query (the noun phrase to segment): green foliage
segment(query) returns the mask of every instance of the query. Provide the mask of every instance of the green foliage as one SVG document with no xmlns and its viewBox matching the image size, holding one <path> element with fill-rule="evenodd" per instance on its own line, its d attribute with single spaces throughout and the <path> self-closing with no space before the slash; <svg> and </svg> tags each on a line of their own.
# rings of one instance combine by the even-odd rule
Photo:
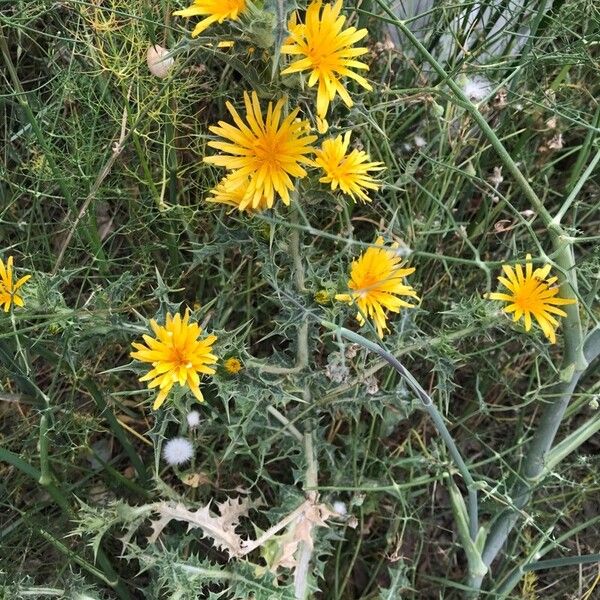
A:
<svg viewBox="0 0 600 600">
<path fill-rule="evenodd" d="M 403 378 L 375 353 L 350 343 L 321 324 L 323 320 L 359 331 L 355 308 L 334 300 L 346 290 L 350 265 L 378 235 L 399 243 L 421 303 L 389 320 L 391 331 L 380 344 L 402 362 L 435 403 L 478 485 L 479 524 L 487 534 L 510 507 L 528 526 L 514 528 L 505 550 L 481 584 L 486 595 L 515 594 L 523 565 L 538 557 L 593 553 L 599 525 L 594 510 L 600 484 L 593 432 L 597 419 L 596 361 L 580 378 L 574 362 L 562 364 L 570 327 L 564 322 L 552 347 L 535 326 L 528 334 L 482 295 L 495 287 L 502 263 L 520 261 L 529 251 L 537 261 L 552 261 L 554 273 L 577 278 L 578 313 L 585 333 L 599 326 L 598 11 L 593 2 L 433 2 L 422 14 L 397 14 L 449 74 L 446 82 L 415 48 L 388 11 L 409 10 L 416 3 L 344 2 L 347 20 L 369 30 L 368 76 L 375 91 L 366 92 L 349 83 L 354 105 L 332 104 L 330 135 L 353 130 L 353 143 L 387 166 L 370 204 L 355 203 L 319 182 L 316 168 L 298 185 L 292 205 L 249 216 L 203 201 L 223 173 L 201 161 L 212 152 L 208 126 L 228 117 L 225 102 L 240 106 L 243 89 L 258 91 L 263 101 L 285 95 L 312 124 L 316 91 L 303 76 L 280 77 L 288 57 L 278 55 L 293 2 L 259 1 L 241 21 L 216 25 L 192 41 L 191 22 L 169 14 L 186 2 L 5 2 L 0 10 L 0 259 L 14 254 L 17 273 L 33 277 L 23 289 L 25 307 L 0 315 L 0 598 L 294 599 L 298 586 L 317 599 L 459 598 L 470 579 L 465 545 L 451 509 L 466 487 L 420 400 Z M 137 379 L 146 371 L 130 359 L 131 342 L 149 333 L 148 320 L 190 308 L 192 317 L 218 336 L 214 377 L 204 377 L 201 406 L 183 388 L 172 394 L 160 412 L 151 412 L 153 392 Z M 243 540 L 256 540 L 308 501 L 332 512 L 340 502 L 347 512 L 323 517 L 323 525 L 303 521 L 314 547 L 294 546 L 305 532 L 293 519 L 251 552 L 231 559 L 204 531 L 172 518 L 151 544 L 157 502 L 211 514 L 229 497 L 253 497 L 258 505 L 233 528 Z M 574 440 L 574 446 L 522 507 L 523 470 L 542 413 L 559 397 L 556 385 L 579 377 L 556 440 Z M 480 127 L 471 109 L 448 87 L 486 80 L 478 111 L 542 203 L 554 216 L 563 208 L 561 247 L 570 249 L 576 266 L 566 268 L 552 243 L 552 231 Z M 527 579 L 527 593 L 562 598 L 575 589 L 593 590 L 596 570 L 544 570 Z M 170 49 L 175 65 L 164 80 L 151 75 L 145 62 L 149 45 L 159 44 Z M 194 459 L 175 468 L 163 460 L 164 443 L 177 435 L 192 442 Z M 285 544 L 297 561 L 304 551 L 307 571 L 281 565 Z M 244 369 L 228 374 L 223 360 L 235 357 Z M 378 341 L 369 323 L 360 330 L 369 340 Z M 200 412 L 200 424 L 187 420 L 192 409 Z M 218 41 L 235 40 L 233 48 L 217 47 Z"/>
</svg>

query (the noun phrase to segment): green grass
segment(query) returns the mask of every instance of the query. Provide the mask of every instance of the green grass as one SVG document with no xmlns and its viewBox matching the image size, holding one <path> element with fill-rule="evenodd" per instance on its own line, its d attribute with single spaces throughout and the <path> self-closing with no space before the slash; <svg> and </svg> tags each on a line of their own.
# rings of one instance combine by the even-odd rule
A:
<svg viewBox="0 0 600 600">
<path fill-rule="evenodd" d="M 223 173 L 203 163 L 211 124 L 227 117 L 226 100 L 240 106 L 243 90 L 257 89 L 265 99 L 284 93 L 312 119 L 314 90 L 271 77 L 273 49 L 260 47 L 276 30 L 276 18 L 212 28 L 198 41 L 189 40 L 190 21 L 168 15 L 185 4 L 166 1 L 0 2 L 0 140 L 0 259 L 14 254 L 17 273 L 33 275 L 25 288 L 25 307 L 0 316 L 0 596 L 7 598 L 202 598 L 217 597 L 294 598 L 292 572 L 278 569 L 279 588 L 260 568 L 286 539 L 276 538 L 243 558 L 230 560 L 196 529 L 171 521 L 155 544 L 146 544 L 150 520 L 134 520 L 132 508 L 175 499 L 191 509 L 246 492 L 263 503 L 237 530 L 254 540 L 318 491 L 323 503 L 345 502 L 349 516 L 314 529 L 314 550 L 308 550 L 308 596 L 325 599 L 460 598 L 481 585 L 481 598 L 593 598 L 598 592 L 599 479 L 597 451 L 598 401 L 597 360 L 580 366 L 582 338 L 598 327 L 600 191 L 598 173 L 600 121 L 598 71 L 600 13 L 590 2 L 567 0 L 542 13 L 543 3 L 435 3 L 429 24 L 412 18 L 398 23 L 386 0 L 345 4 L 347 14 L 369 29 L 371 94 L 350 85 L 356 104 L 350 111 L 337 100 L 330 121 L 333 133 L 352 128 L 354 139 L 387 168 L 371 204 L 355 204 L 325 189 L 314 172 L 301 183 L 294 205 L 248 217 L 203 201 Z M 477 485 L 479 526 L 508 522 L 510 533 L 497 554 L 487 547 L 493 570 L 480 582 L 473 574 L 468 528 L 461 527 L 460 500 L 468 491 L 443 441 L 409 384 L 380 356 L 360 348 L 351 357 L 350 342 L 320 324 L 321 319 L 357 331 L 353 310 L 332 300 L 317 304 L 315 293 L 343 291 L 350 262 L 380 234 L 406 248 L 421 305 L 396 317 L 382 347 L 408 368 L 440 412 Z M 147 331 L 147 319 L 186 307 L 217 336 L 219 358 L 240 357 L 246 368 L 234 377 L 221 368 L 203 384 L 205 405 L 183 395 L 156 412 L 129 356 L 130 344 Z M 501 263 L 522 261 L 526 254 L 552 262 L 567 294 L 576 281 L 578 302 L 551 347 L 537 328 L 528 335 L 482 296 L 495 286 Z M 556 443 L 563 451 L 539 480 L 525 480 L 565 397 Z M 164 439 L 188 435 L 198 447 L 193 465 L 174 471 L 159 456 Z M 175 66 L 166 80 L 149 74 L 145 52 L 153 42 L 174 49 Z M 490 92 L 477 108 L 462 93 L 465 76 L 489 79 Z M 203 415 L 198 431 L 188 432 L 185 414 L 193 406 Z M 343 382 L 330 379 L 327 366 L 348 368 Z M 465 9 L 484 24 L 476 40 Z M 509 45 L 498 55 L 485 54 L 500 39 Z M 598 354 L 597 336 L 588 338 L 588 358 Z M 215 41 L 235 38 L 234 49 L 217 49 Z M 198 488 L 182 482 L 189 473 L 200 475 Z M 132 536 L 124 554 L 120 539 L 129 527 Z M 524 23 L 534 32 L 521 47 Z M 394 26 L 400 43 L 385 45 Z M 374 331 L 365 326 L 359 333 L 376 342 Z M 448 38 L 457 42 L 449 53 L 442 50 Z M 470 39 L 469 55 L 458 51 Z M 492 25 L 510 16 L 503 29 Z"/>
</svg>

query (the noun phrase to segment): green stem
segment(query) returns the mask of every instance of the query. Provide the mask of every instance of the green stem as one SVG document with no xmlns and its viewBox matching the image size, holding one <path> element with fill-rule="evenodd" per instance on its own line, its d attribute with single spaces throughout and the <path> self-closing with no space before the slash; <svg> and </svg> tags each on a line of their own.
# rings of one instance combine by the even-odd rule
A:
<svg viewBox="0 0 600 600">
<path fill-rule="evenodd" d="M 394 350 L 394 355 L 398 358 L 403 355 L 410 354 L 424 348 L 429 348 L 459 340 L 463 338 L 481 333 L 490 327 L 496 324 L 496 319 L 486 326 L 483 326 L 479 324 L 466 327 L 451 333 L 443 334 L 439 336 L 424 339 L 415 343 L 404 345 L 396 350 Z M 329 401 L 342 394 L 350 390 L 364 379 L 375 374 L 389 363 L 385 360 L 381 360 L 376 362 L 365 371 L 361 377 L 339 386 L 328 393 L 321 399 L 325 402 Z"/>
<path fill-rule="evenodd" d="M 490 530 L 482 556 L 484 563 L 489 566 L 500 551 L 519 517 L 519 510 L 523 508 L 529 500 L 533 490 L 544 470 L 556 431 L 582 373 L 574 370 L 570 380 L 560 382 L 550 389 L 549 396 L 555 399 L 547 404 L 539 424 L 528 447 L 525 460 L 521 472 L 521 478 L 515 485 L 511 491 L 514 507 L 501 513 Z M 591 362 L 600 355 L 600 329 L 597 329 L 587 337 L 583 350 L 585 360 Z M 482 581 L 471 581 L 471 585 L 478 589 Z"/>
<path fill-rule="evenodd" d="M 566 557 L 533 562 L 523 567 L 523 571 L 533 571 L 566 566 L 589 564 L 600 563 L 600 554 L 593 554 L 589 555 L 583 555 L 570 557 Z"/>
<path fill-rule="evenodd" d="M 511 592 L 518 583 L 526 569 L 525 566 L 531 562 L 531 558 L 535 557 L 538 559 L 545 555 L 549 552 L 554 550 L 566 541 L 570 539 L 578 533 L 596 525 L 600 520 L 600 516 L 596 516 L 591 519 L 579 524 L 555 539 L 550 543 L 543 547 L 543 539 L 531 549 L 528 557 L 524 559 L 520 565 L 511 571 L 497 587 L 491 591 L 496 594 L 492 597 L 502 600 L 508 597 Z"/>
<path fill-rule="evenodd" d="M 454 441 L 445 424 L 442 416 L 429 396 L 413 376 L 402 364 L 399 360 L 377 344 L 352 331 L 327 321 L 321 321 L 322 325 L 339 335 L 374 352 L 389 363 L 403 378 L 415 393 L 432 420 L 438 432 L 442 438 L 466 484 L 468 492 L 469 533 L 472 541 L 477 538 L 478 528 L 478 516 L 477 487 Z"/>
<path fill-rule="evenodd" d="M 299 430 L 290 422 L 288 418 L 284 415 L 277 409 L 271 405 L 267 405 L 267 411 L 275 417 L 278 421 L 284 425 L 284 431 L 288 429 L 290 433 L 297 441 L 301 442 L 303 441 L 303 437 Z"/>
<path fill-rule="evenodd" d="M 275 40 L 272 60 L 271 81 L 274 81 L 278 74 L 281 51 L 281 46 L 283 45 L 287 29 L 285 0 L 275 0 L 274 5 L 276 18 L 275 33 Z"/>
<path fill-rule="evenodd" d="M 595 172 L 595 168 L 600 160 L 600 148 L 584 172 L 579 178 L 577 182 L 554 218 L 554 221 L 558 224 L 560 224 L 566 212 L 577 197 L 583 186 L 591 174 Z"/>
<path fill-rule="evenodd" d="M 49 461 L 48 442 L 48 415 L 45 411 L 42 415 L 40 420 L 39 433 L 40 473 L 38 481 L 43 487 L 47 487 L 53 480 Z"/>
<path fill-rule="evenodd" d="M 114 587 L 117 583 L 118 579 L 110 580 L 105 574 L 105 573 L 81 557 L 75 552 L 58 540 L 50 533 L 40 527 L 38 530 L 41 535 L 60 552 L 65 555 L 67 559 L 72 561 L 80 566 L 86 571 L 111 587 Z"/>
<path fill-rule="evenodd" d="M 306 317 L 298 326 L 296 350 L 296 359 L 294 367 L 284 367 L 276 365 L 270 365 L 254 360 L 248 361 L 250 365 L 258 368 L 261 372 L 266 373 L 280 375 L 289 375 L 298 373 L 305 369 L 308 365 L 309 359 L 308 338 L 309 328 Z M 300 294 L 306 293 L 304 266 L 302 260 L 299 229 L 296 228 L 291 231 L 289 248 L 292 264 L 294 281 L 297 292 Z M 295 206 L 291 213 L 291 222 L 298 226 L 298 210 Z"/>
<path fill-rule="evenodd" d="M 557 219 L 552 217 L 491 127 L 475 105 L 467 97 L 458 85 L 412 33 L 405 23 L 397 19 L 382 0 L 377 0 L 380 7 L 392 18 L 395 25 L 410 41 L 453 93 L 459 105 L 467 111 L 480 128 L 546 227 L 556 252 L 556 262 L 561 274 L 561 294 L 562 298 L 577 299 L 577 284 L 574 255 L 572 249 L 574 241 L 566 236 L 560 225 L 564 211 L 560 212 Z M 535 480 L 541 475 L 546 455 L 552 446 L 557 432 L 576 385 L 588 364 L 583 351 L 583 333 L 577 304 L 565 306 L 567 315 L 564 321 L 565 354 L 563 360 L 563 380 L 556 387 L 554 400 L 547 403 L 526 455 L 522 471 L 524 479 Z M 495 524 L 487 539 L 483 554 L 484 563 L 489 566 L 500 550 L 517 520 L 518 515 L 511 511 L 505 511 Z M 521 507 L 529 500 L 532 488 L 530 483 L 519 481 L 512 495 L 516 506 Z M 473 589 L 479 590 L 483 579 L 477 577 L 469 582 Z M 579 181 L 585 180 L 589 174 L 585 171 Z"/>
</svg>

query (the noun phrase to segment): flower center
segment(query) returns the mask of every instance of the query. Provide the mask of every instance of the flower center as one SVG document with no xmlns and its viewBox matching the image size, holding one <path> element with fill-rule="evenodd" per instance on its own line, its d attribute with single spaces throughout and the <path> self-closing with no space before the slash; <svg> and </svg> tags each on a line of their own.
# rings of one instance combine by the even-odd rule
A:
<svg viewBox="0 0 600 600">
<path fill-rule="evenodd" d="M 189 369 L 193 367 L 192 363 L 187 355 L 184 348 L 180 348 L 175 346 L 172 349 L 171 361 L 175 366 L 177 368 L 184 368 Z"/>
<path fill-rule="evenodd" d="M 539 302 L 539 295 L 536 288 L 537 288 L 539 282 L 535 280 L 530 280 L 525 282 L 515 295 L 515 302 L 523 311 L 535 311 Z"/>
<path fill-rule="evenodd" d="M 326 72 L 334 70 L 334 64 L 335 54 L 325 50 L 321 47 L 317 47 L 309 45 L 306 50 L 306 55 L 311 61 L 314 68 L 322 72 L 326 70 Z"/>
<path fill-rule="evenodd" d="M 282 154 L 280 144 L 275 135 L 267 132 L 263 137 L 258 139 L 254 148 L 256 157 L 259 164 L 261 166 L 265 164 L 269 166 L 271 170 L 279 169 L 281 165 L 280 156 Z"/>
<path fill-rule="evenodd" d="M 332 164 L 330 168 L 331 177 L 339 181 L 344 181 L 348 179 L 351 174 L 349 170 L 344 161 L 338 162 Z"/>
</svg>

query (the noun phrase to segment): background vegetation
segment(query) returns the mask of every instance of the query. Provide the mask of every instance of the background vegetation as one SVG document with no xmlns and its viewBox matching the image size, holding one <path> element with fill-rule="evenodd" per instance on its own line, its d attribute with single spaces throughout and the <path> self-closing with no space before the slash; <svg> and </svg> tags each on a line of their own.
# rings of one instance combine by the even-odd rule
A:
<svg viewBox="0 0 600 600">
<path fill-rule="evenodd" d="M 481 296 L 494 287 L 501 263 L 531 255 L 553 259 L 550 230 L 450 82 L 472 100 L 550 215 L 556 214 L 572 194 L 562 225 L 573 242 L 582 322 L 588 331 L 598 324 L 600 191 L 598 175 L 600 12 L 595 2 L 440 2 L 426 3 L 345 2 L 346 13 L 369 30 L 371 93 L 354 90 L 358 102 L 350 112 L 338 103 L 330 122 L 335 133 L 349 127 L 374 160 L 384 161 L 383 186 L 370 205 L 352 204 L 315 183 L 305 185 L 294 206 L 249 217 L 203 202 L 221 174 L 200 161 L 207 152 L 208 126 L 226 115 L 225 100 L 239 103 L 244 88 L 275 96 L 284 84 L 270 78 L 272 55 L 268 34 L 276 19 L 214 29 L 190 43 L 188 22 L 168 16 L 183 4 L 162 0 L 0 2 L 1 96 L 0 246 L 2 259 L 12 253 L 20 273 L 31 273 L 24 309 L 0 317 L 0 484 L 2 507 L 0 567 L 4 597 L 129 598 L 294 597 L 289 573 L 283 572 L 276 589 L 270 576 L 254 568 L 268 558 L 268 547 L 245 561 L 231 561 L 198 532 L 173 522 L 154 545 L 144 543 L 150 527 L 142 523 L 122 559 L 123 507 L 176 499 L 193 508 L 246 492 L 264 504 L 241 524 L 251 538 L 294 509 L 306 497 L 310 438 L 321 502 L 344 502 L 349 514 L 316 530 L 310 587 L 319 598 L 459 598 L 464 594 L 469 569 L 452 510 L 449 454 L 411 389 L 382 359 L 330 333 L 311 314 L 354 328 L 349 309 L 331 300 L 346 284 L 348 264 L 379 232 L 401 244 L 416 272 L 412 279 L 423 303 L 397 317 L 385 347 L 404 362 L 435 401 L 479 486 L 481 524 L 485 525 L 513 502 L 510 490 L 553 383 L 559 380 L 563 343 L 550 347 L 539 331 L 526 334 Z M 487 598 L 591 598 L 600 590 L 598 563 L 565 565 L 562 558 L 595 554 L 600 533 L 598 439 L 591 436 L 553 468 L 533 495 L 483 585 Z M 219 336 L 218 356 L 241 358 L 245 369 L 235 376 L 222 369 L 205 385 L 200 428 L 189 433 L 184 417 L 188 398 L 155 414 L 150 409 L 151 397 L 130 365 L 130 343 L 146 330 L 146 319 L 186 305 Z M 560 429 L 558 441 L 587 423 L 597 423 L 599 384 L 594 363 L 581 378 Z M 188 433 L 197 446 L 195 462 L 181 471 L 170 468 L 159 458 L 162 439 Z M 155 42 L 174 50 L 175 65 L 166 80 L 153 77 L 146 64 L 146 49 Z M 444 80 L 394 20 L 400 18 L 449 76 Z M 289 89 L 306 111 L 314 103 L 312 90 Z M 542 557 L 560 562 L 524 572 L 518 568 Z M 234 32 L 235 48 L 215 47 Z"/>
</svg>

